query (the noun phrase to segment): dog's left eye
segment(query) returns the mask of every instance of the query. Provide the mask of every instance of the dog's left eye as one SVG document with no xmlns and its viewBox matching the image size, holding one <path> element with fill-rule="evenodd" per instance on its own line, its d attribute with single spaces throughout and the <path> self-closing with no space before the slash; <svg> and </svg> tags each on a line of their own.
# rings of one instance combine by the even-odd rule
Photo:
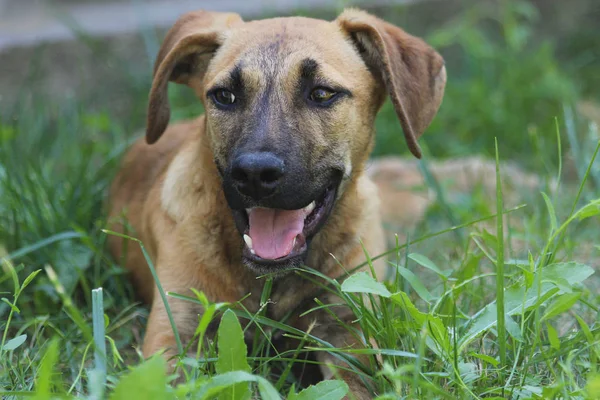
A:
<svg viewBox="0 0 600 400">
<path fill-rule="evenodd" d="M 319 104 L 326 104 L 335 98 L 337 92 L 321 87 L 320 87 L 313 90 L 310 94 L 309 99 L 313 102 Z"/>
<path fill-rule="evenodd" d="M 223 89 L 218 89 L 220 90 L 215 91 L 212 96 L 214 100 L 218 105 L 225 106 L 230 106 L 236 102 L 236 96 L 231 92 L 227 90 Z"/>
</svg>

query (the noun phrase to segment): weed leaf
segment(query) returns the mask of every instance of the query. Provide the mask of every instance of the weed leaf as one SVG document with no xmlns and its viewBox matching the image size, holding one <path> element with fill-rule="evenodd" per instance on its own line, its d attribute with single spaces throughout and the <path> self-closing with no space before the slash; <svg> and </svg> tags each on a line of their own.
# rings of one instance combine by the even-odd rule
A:
<svg viewBox="0 0 600 400">
<path fill-rule="evenodd" d="M 247 350 L 241 325 L 233 311 L 227 310 L 224 314 L 221 320 L 218 331 L 218 356 L 216 364 L 216 369 L 217 373 L 222 374 L 229 372 L 238 371 L 250 372 L 250 368 L 247 362 Z M 219 399 L 235 400 L 247 398 L 250 394 L 250 390 L 247 383 L 242 382 L 229 387 L 219 394 Z"/>
<path fill-rule="evenodd" d="M 311 400 L 315 399 L 326 400 L 338 400 L 343 398 L 348 393 L 348 387 L 345 382 L 338 380 L 329 380 L 320 382 L 316 385 L 312 385 L 302 391 L 298 394 L 294 396 L 295 400 Z"/>
<path fill-rule="evenodd" d="M 343 292 L 364 293 L 376 294 L 386 298 L 390 298 L 391 294 L 384 284 L 377 281 L 366 272 L 359 272 L 350 276 L 342 283 L 341 288 Z"/>
<path fill-rule="evenodd" d="M 271 400 L 280 400 L 281 398 L 276 389 L 264 378 L 249 373 L 244 371 L 234 371 L 216 375 L 203 384 L 200 389 L 193 398 L 202 399 L 212 399 L 219 394 L 219 398 L 223 398 L 224 393 L 233 386 L 243 385 L 247 387 L 249 382 L 257 382 L 258 384 L 260 394 L 262 399 Z"/>
<path fill-rule="evenodd" d="M 505 326 L 508 333 L 516 340 L 520 342 L 524 341 L 520 326 L 508 315 L 505 315 Z"/>
<path fill-rule="evenodd" d="M 556 263 L 544 267 L 542 274 L 542 281 L 551 282 L 555 283 L 559 282 L 564 283 L 565 280 L 570 285 L 578 284 L 584 281 L 594 273 L 594 269 L 584 264 L 576 262 L 565 262 L 561 263 Z"/>
<path fill-rule="evenodd" d="M 4 346 L 2 348 L 3 351 L 11 351 L 16 349 L 20 346 L 25 342 L 27 338 L 27 337 L 28 336 L 25 334 L 18 336 L 6 342 Z"/>
<path fill-rule="evenodd" d="M 494 367 L 497 367 L 499 363 L 500 362 L 496 359 L 490 356 L 483 354 L 475 353 L 471 353 L 471 355 L 479 359 L 488 363 Z"/>
<path fill-rule="evenodd" d="M 545 313 L 541 319 L 543 321 L 554 317 L 568 310 L 578 301 L 582 293 L 576 292 L 574 293 L 569 293 L 559 296 L 547 309 Z"/>
<path fill-rule="evenodd" d="M 162 356 L 156 356 L 136 367 L 120 380 L 110 398 L 110 400 L 150 399 L 162 400 L 163 399 L 172 399 L 173 395 L 167 389 L 166 363 Z"/>
<path fill-rule="evenodd" d="M 421 281 L 413 272 L 408 269 L 398 265 L 397 268 L 398 273 L 407 281 L 419 296 L 420 298 L 429 303 L 434 299 L 434 298 Z"/>
<path fill-rule="evenodd" d="M 580 221 L 597 215 L 600 215 L 600 199 L 592 201 L 583 207 L 577 212 L 577 216 Z"/>
<path fill-rule="evenodd" d="M 560 350 L 560 342 L 557 331 L 554 328 L 551 324 L 547 323 L 546 326 L 547 327 L 548 339 L 552 348 L 556 350 Z"/>
<path fill-rule="evenodd" d="M 410 253 L 408 257 L 422 266 L 431 270 L 438 274 L 442 280 L 446 281 L 448 277 L 448 273 L 442 272 L 430 259 L 423 255 L 415 253 Z"/>
</svg>

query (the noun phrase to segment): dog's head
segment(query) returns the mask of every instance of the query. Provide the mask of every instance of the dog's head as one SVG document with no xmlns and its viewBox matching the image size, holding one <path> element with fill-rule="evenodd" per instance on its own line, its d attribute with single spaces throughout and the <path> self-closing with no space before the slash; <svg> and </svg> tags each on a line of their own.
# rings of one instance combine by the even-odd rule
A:
<svg viewBox="0 0 600 400">
<path fill-rule="evenodd" d="M 443 58 L 423 41 L 406 33 L 399 28 L 358 10 L 347 10 L 333 22 L 304 18 L 279 18 L 244 23 L 237 14 L 194 12 L 181 17 L 167 35 L 157 58 L 149 104 L 147 142 L 152 143 L 158 140 L 166 128 L 170 114 L 167 99 L 167 85 L 169 81 L 186 84 L 193 88 L 202 101 L 206 111 L 206 131 L 222 181 L 224 193 L 239 230 L 246 244 L 243 253 L 244 261 L 250 268 L 261 272 L 279 270 L 300 265 L 306 256 L 311 239 L 321 229 L 352 178 L 363 170 L 374 140 L 374 119 L 386 96 L 390 96 L 411 152 L 418 158 L 421 154 L 417 141 L 436 113 L 443 97 L 446 75 Z"/>
</svg>

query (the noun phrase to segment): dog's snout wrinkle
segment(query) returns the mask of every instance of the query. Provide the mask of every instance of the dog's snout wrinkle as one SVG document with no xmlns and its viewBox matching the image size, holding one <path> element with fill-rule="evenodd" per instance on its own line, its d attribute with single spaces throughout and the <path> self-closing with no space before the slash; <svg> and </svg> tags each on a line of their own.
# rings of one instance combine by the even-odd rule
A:
<svg viewBox="0 0 600 400">
<path fill-rule="evenodd" d="M 257 201 L 274 194 L 285 172 L 284 165 L 284 161 L 270 152 L 255 152 L 253 153 L 246 153 L 239 156 L 234 160 L 231 171 L 231 177 L 235 183 L 236 189 L 242 194 L 251 197 Z"/>
</svg>

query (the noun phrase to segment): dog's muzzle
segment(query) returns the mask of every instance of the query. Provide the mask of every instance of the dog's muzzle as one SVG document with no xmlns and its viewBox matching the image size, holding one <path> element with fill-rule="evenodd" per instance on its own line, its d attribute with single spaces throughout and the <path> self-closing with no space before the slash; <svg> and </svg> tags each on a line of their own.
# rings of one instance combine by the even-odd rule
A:
<svg viewBox="0 0 600 400">
<path fill-rule="evenodd" d="M 238 230 L 243 238 L 243 262 L 253 270 L 263 273 L 302 266 L 305 261 L 311 239 L 323 227 L 333 208 L 342 173 L 336 170 L 320 173 L 316 179 L 306 179 L 306 175 L 286 166 L 284 160 L 269 152 L 245 153 L 235 158 L 224 179 L 224 191 Z"/>
</svg>

